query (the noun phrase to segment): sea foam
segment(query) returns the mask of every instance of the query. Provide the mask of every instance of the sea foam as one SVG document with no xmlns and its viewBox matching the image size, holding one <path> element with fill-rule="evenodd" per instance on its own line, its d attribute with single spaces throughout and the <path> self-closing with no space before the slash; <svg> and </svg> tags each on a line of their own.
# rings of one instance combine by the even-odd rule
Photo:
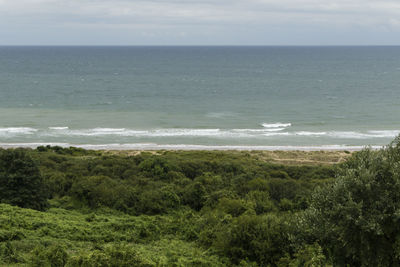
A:
<svg viewBox="0 0 400 267">
<path fill-rule="evenodd" d="M 289 123 L 283 123 L 277 122 L 279 123 L 262 123 L 261 125 L 265 128 L 283 128 L 281 127 L 285 128 L 289 127 L 293 124 Z"/>
<path fill-rule="evenodd" d="M 0 135 L 8 135 L 12 134 L 16 135 L 31 134 L 32 134 L 38 131 L 37 129 L 28 127 L 3 127 L 5 128 L 0 128 Z"/>
<path fill-rule="evenodd" d="M 378 130 L 356 131 L 292 131 L 282 126 L 291 124 L 277 123 L 275 124 L 270 124 L 269 128 L 248 128 L 228 129 L 208 128 L 204 129 L 200 128 L 171 128 L 149 129 L 111 128 L 99 128 L 101 127 L 86 129 L 72 129 L 66 126 L 54 126 L 43 129 L 38 129 L 27 127 L 6 127 L 0 128 L 0 137 L 9 139 L 15 137 L 20 137 L 25 135 L 29 135 L 38 138 L 50 137 L 63 138 L 59 140 L 67 140 L 68 137 L 100 137 L 149 138 L 174 138 L 172 137 L 193 138 L 199 137 L 208 138 L 250 139 L 255 138 L 260 140 L 270 138 L 290 138 L 292 141 L 294 138 L 312 140 L 320 138 L 328 139 L 374 139 L 393 138 L 400 134 L 400 130 Z M 280 139 L 283 143 L 285 139 Z"/>
<path fill-rule="evenodd" d="M 47 127 L 51 130 L 66 130 L 70 128 L 66 126 L 62 126 L 60 127 Z"/>
</svg>

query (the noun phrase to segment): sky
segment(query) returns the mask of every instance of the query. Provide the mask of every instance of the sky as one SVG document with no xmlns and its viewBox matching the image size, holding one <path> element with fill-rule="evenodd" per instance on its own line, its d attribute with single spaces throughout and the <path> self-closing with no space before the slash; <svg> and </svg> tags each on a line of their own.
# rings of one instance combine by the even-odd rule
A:
<svg viewBox="0 0 400 267">
<path fill-rule="evenodd" d="M 400 45 L 400 0 L 138 0 L 0 0 L 0 45 Z"/>
</svg>

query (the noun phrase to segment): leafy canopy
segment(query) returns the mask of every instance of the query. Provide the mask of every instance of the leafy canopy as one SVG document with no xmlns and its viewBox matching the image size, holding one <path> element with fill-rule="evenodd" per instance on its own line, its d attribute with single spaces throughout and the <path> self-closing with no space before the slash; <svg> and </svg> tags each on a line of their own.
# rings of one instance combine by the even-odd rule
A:
<svg viewBox="0 0 400 267">
<path fill-rule="evenodd" d="M 336 181 L 332 184 L 317 190 L 313 195 L 310 207 L 306 212 L 304 224 L 308 226 L 313 237 L 325 250 L 327 254 L 331 255 L 337 265 L 366 266 L 391 266 L 400 264 L 400 138 L 398 138 L 386 148 L 378 151 L 367 149 L 357 153 L 343 166 Z"/>
<path fill-rule="evenodd" d="M 30 156 L 29 157 L 24 149 L 17 149 L 15 150 L 0 150 L 0 202 L 14 205 L 25 208 L 29 208 L 39 210 L 44 210 L 47 206 L 47 195 L 40 172 L 37 166 Z"/>
</svg>

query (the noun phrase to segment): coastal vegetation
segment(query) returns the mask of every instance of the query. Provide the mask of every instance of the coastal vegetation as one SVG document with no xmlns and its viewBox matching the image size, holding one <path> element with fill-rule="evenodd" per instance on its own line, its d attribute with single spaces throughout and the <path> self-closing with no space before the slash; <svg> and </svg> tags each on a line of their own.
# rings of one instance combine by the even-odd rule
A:
<svg viewBox="0 0 400 267">
<path fill-rule="evenodd" d="M 138 152 L 93 151 L 76 148 L 42 147 L 35 149 L 20 149 L 0 150 L 0 266 L 393 266 L 400 264 L 400 141 L 398 137 L 393 143 L 381 150 L 365 149 L 359 152 L 343 152 L 336 158 L 327 152 L 284 152 L 268 153 L 228 151 L 172 151 Z"/>
</svg>

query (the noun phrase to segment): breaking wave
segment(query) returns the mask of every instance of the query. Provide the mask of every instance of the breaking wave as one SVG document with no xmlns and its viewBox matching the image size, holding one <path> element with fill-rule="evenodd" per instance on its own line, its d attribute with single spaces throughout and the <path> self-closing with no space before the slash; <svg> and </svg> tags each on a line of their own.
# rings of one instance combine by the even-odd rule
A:
<svg viewBox="0 0 400 267">
<path fill-rule="evenodd" d="M 0 136 L 14 136 L 25 135 L 29 135 L 33 134 L 39 130 L 33 128 L 27 127 L 3 127 L 5 128 L 0 128 Z"/>
<path fill-rule="evenodd" d="M 261 125 L 265 128 L 286 128 L 291 126 L 293 124 L 289 123 L 283 123 L 277 122 L 279 123 L 262 123 Z"/>
<path fill-rule="evenodd" d="M 0 140 L 24 136 L 38 138 L 42 139 L 48 137 L 60 138 L 77 137 L 106 137 L 104 136 L 147 138 L 155 137 L 159 138 L 166 137 L 183 137 L 226 138 L 256 138 L 260 139 L 265 138 L 279 137 L 296 138 L 314 138 L 347 139 L 363 139 L 386 138 L 393 138 L 400 134 L 400 130 L 380 130 L 358 131 L 291 131 L 283 127 L 291 124 L 275 123 L 277 124 L 269 124 L 269 128 L 249 129 L 216 129 L 177 128 L 155 129 L 149 129 L 143 130 L 139 129 L 119 128 L 103 128 L 81 129 L 71 129 L 66 126 L 49 127 L 45 129 L 38 129 L 27 127 L 6 127 L 0 128 Z"/>
</svg>

